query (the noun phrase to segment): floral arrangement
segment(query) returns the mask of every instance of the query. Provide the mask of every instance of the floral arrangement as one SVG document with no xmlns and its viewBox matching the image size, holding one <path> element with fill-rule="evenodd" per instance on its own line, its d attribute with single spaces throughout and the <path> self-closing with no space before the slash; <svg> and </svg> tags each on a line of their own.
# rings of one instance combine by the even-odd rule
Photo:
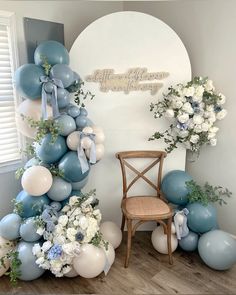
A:
<svg viewBox="0 0 236 295">
<path fill-rule="evenodd" d="M 217 133 L 219 129 L 215 124 L 218 120 L 222 120 L 226 116 L 227 112 L 223 107 L 226 100 L 224 95 L 216 92 L 212 81 L 207 78 L 197 77 L 185 84 L 178 84 L 174 87 L 172 86 L 168 88 L 169 92 L 163 96 L 163 99 L 154 104 L 151 104 L 151 111 L 154 111 L 154 117 L 156 118 L 167 117 L 171 122 L 169 128 L 163 132 L 155 132 L 149 140 L 164 139 L 164 142 L 168 145 L 165 150 L 169 153 L 176 148 L 178 143 L 182 143 L 186 149 L 199 153 L 201 146 L 208 144 L 214 147 L 217 143 Z"/>
<path fill-rule="evenodd" d="M 33 248 L 33 253 L 37 258 L 36 262 L 41 268 L 49 270 L 57 277 L 61 277 L 71 271 L 74 258 L 80 254 L 80 245 L 87 243 L 91 243 L 97 246 L 102 243 L 105 244 L 99 232 L 99 226 L 101 219 L 101 215 L 100 210 L 94 208 L 97 202 L 94 196 L 94 192 L 92 192 L 87 195 L 79 196 L 72 196 L 67 204 L 58 212 L 56 208 L 47 205 L 41 216 L 37 218 L 36 223 L 38 228 L 37 233 L 43 236 L 45 240 L 43 244 L 36 243 Z"/>
</svg>

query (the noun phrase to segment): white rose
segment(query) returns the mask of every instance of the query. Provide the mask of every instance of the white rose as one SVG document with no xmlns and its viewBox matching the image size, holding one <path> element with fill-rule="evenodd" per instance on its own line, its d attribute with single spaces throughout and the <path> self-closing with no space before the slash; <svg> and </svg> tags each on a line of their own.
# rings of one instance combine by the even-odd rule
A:
<svg viewBox="0 0 236 295">
<path fill-rule="evenodd" d="M 217 139 L 215 138 L 211 138 L 210 141 L 210 145 L 212 146 L 216 146 L 217 142 Z"/>
<path fill-rule="evenodd" d="M 184 138 L 188 136 L 189 134 L 190 133 L 186 130 L 180 130 L 179 129 L 178 134 L 181 138 Z"/>
<path fill-rule="evenodd" d="M 172 104 L 173 109 L 180 109 L 183 105 L 183 101 L 182 103 L 181 99 L 173 99 Z"/>
<path fill-rule="evenodd" d="M 68 228 L 66 234 L 67 238 L 71 241 L 75 241 L 75 235 L 77 234 L 77 230 L 76 230 L 73 228 Z"/>
<path fill-rule="evenodd" d="M 57 224 L 55 227 L 55 231 L 54 229 L 55 234 L 62 234 L 64 230 L 62 225 L 61 224 Z"/>
<path fill-rule="evenodd" d="M 205 132 L 207 132 L 209 130 L 210 126 L 207 122 L 203 122 L 205 123 L 202 123 L 201 128 L 202 126 L 202 131 Z"/>
<path fill-rule="evenodd" d="M 203 117 L 200 115 L 194 115 L 193 118 L 193 123 L 197 125 L 199 125 L 203 123 L 204 121 Z"/>
<path fill-rule="evenodd" d="M 226 101 L 226 97 L 221 93 L 219 93 L 219 97 L 220 97 L 218 100 L 218 104 L 221 105 L 223 105 Z"/>
<path fill-rule="evenodd" d="M 192 87 L 184 88 L 183 91 L 183 95 L 187 97 L 189 97 L 193 96 L 195 91 L 194 87 L 190 86 Z"/>
<path fill-rule="evenodd" d="M 210 112 L 214 112 L 214 106 L 212 105 L 208 105 L 206 108 L 207 111 Z"/>
<path fill-rule="evenodd" d="M 196 133 L 201 133 L 202 131 L 202 126 L 200 125 L 195 125 L 194 130 Z"/>
<path fill-rule="evenodd" d="M 208 120 L 210 123 L 214 123 L 216 121 L 216 117 L 215 113 L 211 112 L 210 113 L 210 117 L 209 115 Z"/>
<path fill-rule="evenodd" d="M 174 116 L 174 111 L 171 109 L 167 109 L 165 113 L 165 117 L 168 118 L 173 118 Z"/>
<path fill-rule="evenodd" d="M 77 227 L 79 226 L 79 224 L 78 220 L 75 220 L 73 223 L 74 226 Z"/>
<path fill-rule="evenodd" d="M 55 236 L 53 239 L 53 243 L 56 244 L 60 244 L 61 245 L 65 243 L 66 242 L 66 238 L 64 236 L 60 235 L 59 236 Z"/>
<path fill-rule="evenodd" d="M 51 268 L 52 268 L 54 272 L 60 272 L 61 269 L 63 265 L 61 261 L 58 259 L 54 259 L 56 260 L 51 260 L 50 262 Z"/>
<path fill-rule="evenodd" d="M 44 263 L 45 262 L 45 258 L 43 257 L 38 258 L 35 262 L 36 262 L 36 264 L 40 265 Z"/>
<path fill-rule="evenodd" d="M 78 201 L 78 197 L 76 196 L 72 196 L 71 198 L 70 196 L 69 203 L 70 206 L 76 205 L 74 204 Z"/>
<path fill-rule="evenodd" d="M 61 211 L 66 213 L 67 212 L 70 210 L 70 206 L 68 205 L 67 205 L 63 207 Z"/>
<path fill-rule="evenodd" d="M 210 128 L 209 131 L 209 132 L 213 133 L 217 133 L 219 130 L 219 128 L 215 126 L 214 126 Z"/>
<path fill-rule="evenodd" d="M 202 100 L 202 96 L 193 96 L 193 101 L 195 102 L 199 102 L 199 104 Z"/>
<path fill-rule="evenodd" d="M 211 80 L 207 80 L 206 84 L 205 85 L 205 89 L 208 91 L 213 91 L 215 89 L 213 85 L 213 81 Z"/>
<path fill-rule="evenodd" d="M 216 118 L 219 120 L 221 120 L 227 115 L 227 111 L 224 109 L 221 110 L 221 111 L 216 114 Z"/>
<path fill-rule="evenodd" d="M 189 115 L 185 113 L 184 114 L 178 115 L 178 117 L 177 118 L 180 123 L 186 123 L 189 119 Z"/>
<path fill-rule="evenodd" d="M 61 224 L 63 227 L 66 226 L 66 225 L 68 221 L 68 216 L 66 215 L 61 215 L 58 219 L 58 224 Z"/>
<path fill-rule="evenodd" d="M 185 102 L 187 103 L 183 103 L 185 104 L 183 105 L 182 110 L 188 113 L 189 114 L 193 114 L 193 112 L 194 112 L 192 107 L 190 103 L 189 102 Z"/>
<path fill-rule="evenodd" d="M 199 135 L 192 135 L 190 138 L 190 143 L 191 141 L 194 145 L 195 144 L 197 143 L 199 139 Z"/>
<path fill-rule="evenodd" d="M 209 133 L 208 135 L 208 139 L 212 139 L 215 138 L 216 134 L 214 133 Z"/>
<path fill-rule="evenodd" d="M 45 230 L 44 228 L 40 227 L 39 227 L 36 232 L 37 234 L 42 235 L 43 235 L 43 234 Z"/>
<path fill-rule="evenodd" d="M 82 216 L 79 220 L 79 225 L 83 231 L 84 230 L 88 227 L 88 221 L 86 217 L 84 216 Z"/>
<path fill-rule="evenodd" d="M 52 245 L 51 241 L 47 241 L 43 243 L 41 250 L 44 252 L 48 251 L 52 246 Z"/>
<path fill-rule="evenodd" d="M 33 246 L 32 251 L 33 255 L 38 256 L 41 252 L 41 248 L 39 244 L 38 243 Z"/>
</svg>

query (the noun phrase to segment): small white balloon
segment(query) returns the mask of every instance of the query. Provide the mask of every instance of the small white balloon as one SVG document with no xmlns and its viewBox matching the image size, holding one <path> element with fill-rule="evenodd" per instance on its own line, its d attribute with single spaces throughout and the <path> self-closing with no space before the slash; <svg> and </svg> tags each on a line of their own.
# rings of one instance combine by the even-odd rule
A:
<svg viewBox="0 0 236 295">
<path fill-rule="evenodd" d="M 164 254 L 168 254 L 167 236 L 164 232 L 163 226 L 158 226 L 152 233 L 151 240 L 154 248 L 160 253 Z M 173 233 L 171 236 L 171 245 L 172 251 L 173 253 L 176 249 L 178 245 L 178 241 L 175 235 Z"/>
<path fill-rule="evenodd" d="M 66 143 L 67 141 L 67 145 L 70 150 L 77 151 L 78 145 L 79 147 L 80 139 L 80 133 L 79 131 L 75 131 L 71 133 L 70 133 L 67 138 Z"/>
<path fill-rule="evenodd" d="M 81 147 L 86 150 L 91 148 L 92 142 L 92 140 L 88 137 L 83 137 L 81 140 Z"/>
<path fill-rule="evenodd" d="M 104 155 L 105 151 L 104 145 L 102 144 L 96 144 L 95 148 L 96 150 L 96 161 L 97 161 L 101 160 Z M 85 152 L 88 159 L 90 156 L 90 149 L 89 149 L 85 150 Z"/>
<path fill-rule="evenodd" d="M 100 144 L 104 142 L 105 138 L 104 132 L 103 132 L 102 128 L 97 126 L 93 126 L 93 132 L 95 135 L 95 142 L 96 144 Z"/>
<path fill-rule="evenodd" d="M 82 132 L 89 134 L 92 134 L 93 132 L 93 128 L 88 126 L 84 128 L 83 128 Z"/>
<path fill-rule="evenodd" d="M 105 221 L 107 222 L 103 222 L 100 226 L 100 231 L 102 234 L 105 240 L 107 240 L 114 248 L 115 249 L 119 246 L 122 240 L 122 232 L 118 226 L 113 222 L 109 221 Z"/>
<path fill-rule="evenodd" d="M 25 171 L 22 177 L 21 182 L 23 188 L 29 195 L 36 196 L 40 196 L 48 192 L 52 185 L 53 181 L 52 175 L 50 171 L 46 168 L 42 166 L 32 166 Z"/>
<path fill-rule="evenodd" d="M 73 266 L 76 272 L 81 276 L 85 278 L 93 278 L 99 275 L 104 269 L 106 262 L 106 255 L 103 249 L 95 246 L 91 244 L 83 244 L 80 249 L 80 254 L 76 257 L 74 258 L 73 262 Z"/>
<path fill-rule="evenodd" d="M 75 270 L 73 266 L 70 271 L 63 276 L 70 278 L 73 278 L 78 276 L 78 274 Z"/>
</svg>

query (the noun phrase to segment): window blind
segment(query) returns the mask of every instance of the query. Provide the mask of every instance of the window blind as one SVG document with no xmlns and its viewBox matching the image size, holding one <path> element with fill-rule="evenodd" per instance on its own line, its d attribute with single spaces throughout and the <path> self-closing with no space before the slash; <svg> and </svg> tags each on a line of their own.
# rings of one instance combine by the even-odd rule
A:
<svg viewBox="0 0 236 295">
<path fill-rule="evenodd" d="M 16 99 L 14 91 L 13 84 L 14 66 L 15 62 L 13 58 L 11 34 L 10 29 L 11 29 L 9 24 L 0 24 L 0 164 L 1 166 L 21 159 L 20 148 L 20 140 L 19 135 L 17 131 L 15 117 L 15 113 Z"/>
</svg>

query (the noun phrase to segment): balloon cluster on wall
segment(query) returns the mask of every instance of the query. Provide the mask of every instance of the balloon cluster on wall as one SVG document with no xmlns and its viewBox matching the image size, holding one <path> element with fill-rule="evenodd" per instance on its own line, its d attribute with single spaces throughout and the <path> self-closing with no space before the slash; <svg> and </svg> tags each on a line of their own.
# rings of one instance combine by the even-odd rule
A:
<svg viewBox="0 0 236 295">
<path fill-rule="evenodd" d="M 4 257 L 4 265 L 0 265 L 0 277 L 8 270 L 12 257 L 6 253 L 16 247 L 13 252 L 17 259 L 13 264 L 20 266 L 20 280 L 32 280 L 38 278 L 44 273 L 44 269 L 40 267 L 33 252 L 35 242 L 44 243 L 47 238 L 38 232 L 37 221 L 47 213 L 51 219 L 55 216 L 61 217 L 63 208 L 69 204 L 71 196 L 83 196 L 81 190 L 87 183 L 91 166 L 101 160 L 104 154 L 104 144 L 105 137 L 102 129 L 94 124 L 88 117 L 88 113 L 83 104 L 77 105 L 71 102 L 73 92 L 81 94 L 80 89 L 83 84 L 78 74 L 69 68 L 69 54 L 63 45 L 55 41 L 45 41 L 36 48 L 34 55 L 35 64 L 26 64 L 18 68 L 15 74 L 15 88 L 24 100 L 17 108 L 16 118 L 18 130 L 25 136 L 34 140 L 31 146 L 34 156 L 24 165 L 21 181 L 23 189 L 16 197 L 14 212 L 5 216 L 0 222 L 0 259 Z M 77 258 L 76 268 L 65 274 L 69 277 L 73 277 L 79 274 L 87 278 L 97 276 L 106 265 L 111 265 L 114 261 L 115 256 L 112 243 L 115 249 L 121 242 L 121 237 L 119 233 L 117 238 L 112 237 L 107 249 L 96 248 L 91 244 L 84 244 L 80 250 L 80 254 Z M 94 263 L 101 266 L 99 273 L 92 267 Z M 112 231 L 111 227 L 105 230 L 104 234 L 109 236 Z M 89 210 L 95 210 L 89 204 Z M 18 274 L 13 274 L 13 281 Z M 48 212 L 54 212 L 51 216 Z"/>
<path fill-rule="evenodd" d="M 205 263 L 210 267 L 217 270 L 225 270 L 230 268 L 236 261 L 236 239 L 234 238 L 228 233 L 218 229 L 216 208 L 210 203 L 204 205 L 199 201 L 189 202 L 188 196 L 190 192 L 186 184 L 188 182 L 192 180 L 192 177 L 184 171 L 178 170 L 173 170 L 165 175 L 162 181 L 161 189 L 167 200 L 171 203 L 177 206 L 176 212 L 179 212 L 175 215 L 174 219 L 179 226 L 185 230 L 185 234 L 177 239 L 176 234 L 176 226 L 172 225 L 172 252 L 179 246 L 183 250 L 188 252 L 198 250 L 200 256 Z M 152 242 L 155 249 L 161 253 L 167 254 L 167 239 L 161 226 L 153 231 L 152 238 Z"/>
</svg>

